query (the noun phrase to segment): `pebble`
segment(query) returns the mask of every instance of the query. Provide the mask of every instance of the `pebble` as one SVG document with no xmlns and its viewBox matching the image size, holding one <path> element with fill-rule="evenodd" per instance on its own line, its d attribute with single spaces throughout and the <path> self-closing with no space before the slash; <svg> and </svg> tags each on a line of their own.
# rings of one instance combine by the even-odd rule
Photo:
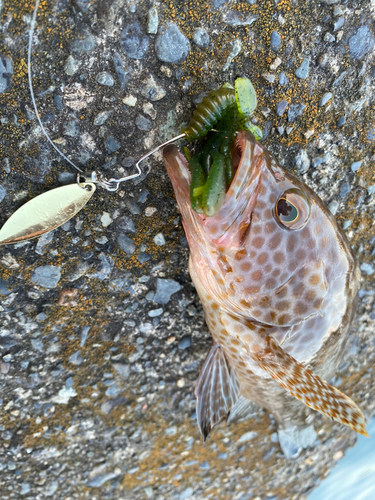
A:
<svg viewBox="0 0 375 500">
<path fill-rule="evenodd" d="M 278 116 L 282 116 L 286 109 L 288 105 L 288 102 L 285 100 L 283 100 L 276 104 L 276 113 Z"/>
<path fill-rule="evenodd" d="M 140 84 L 140 89 L 141 93 L 147 98 L 153 101 L 157 101 L 162 99 L 166 94 L 166 92 L 162 86 L 157 83 L 152 75 Z"/>
<path fill-rule="evenodd" d="M 287 85 L 289 81 L 286 75 L 284 74 L 286 73 L 281 72 L 279 75 L 279 83 L 282 87 L 283 86 Z"/>
<path fill-rule="evenodd" d="M 169 279 L 165 279 L 157 278 L 156 293 L 154 297 L 154 302 L 161 304 L 166 304 L 169 302 L 172 295 L 177 292 L 181 289 L 181 285 L 177 282 L 173 280 Z"/>
<path fill-rule="evenodd" d="M 318 103 L 321 108 L 323 106 L 332 98 L 333 94 L 329 92 L 327 93 L 326 93 L 320 98 Z"/>
<path fill-rule="evenodd" d="M 267 73 L 263 73 L 262 76 L 264 79 L 270 83 L 274 83 L 275 81 L 275 75 L 273 74 Z"/>
<path fill-rule="evenodd" d="M 57 395 L 50 398 L 50 401 L 54 402 L 58 404 L 68 404 L 70 398 L 77 396 L 77 394 L 74 388 L 72 387 L 66 387 L 64 386 L 58 393 Z"/>
<path fill-rule="evenodd" d="M 250 441 L 255 438 L 258 434 L 258 433 L 253 431 L 249 431 L 242 435 L 237 441 L 237 443 L 242 443 Z"/>
<path fill-rule="evenodd" d="M 157 7 L 153 7 L 149 9 L 148 14 L 148 23 L 147 32 L 150 34 L 155 34 L 157 33 L 159 20 L 158 19 L 158 12 L 156 8 Z"/>
<path fill-rule="evenodd" d="M 145 117 L 141 115 L 138 115 L 135 121 L 135 123 L 138 129 L 144 131 L 150 131 L 152 128 L 152 122 L 148 119 Z"/>
<path fill-rule="evenodd" d="M 324 37 L 324 41 L 328 43 L 331 43 L 335 41 L 335 38 L 331 33 L 327 32 Z"/>
<path fill-rule="evenodd" d="M 341 116 L 338 120 L 337 123 L 337 127 L 341 128 L 342 127 L 345 125 L 346 121 L 346 120 L 345 116 Z"/>
<path fill-rule="evenodd" d="M 7 90 L 8 90 L 11 84 L 11 81 L 13 73 L 13 67 L 11 59 L 7 57 L 0 55 L 0 94 L 3 93 Z"/>
<path fill-rule="evenodd" d="M 154 243 L 159 246 L 165 245 L 166 242 L 163 234 L 162 233 L 158 233 L 154 238 Z"/>
<path fill-rule="evenodd" d="M 371 141 L 375 140 L 375 128 L 374 128 L 370 130 L 367 134 L 366 138 L 367 140 L 373 142 Z"/>
<path fill-rule="evenodd" d="M 22 483 L 21 486 L 20 494 L 23 495 L 24 495 L 28 494 L 31 490 L 30 484 L 28 483 Z"/>
<path fill-rule="evenodd" d="M 99 126 L 105 123 L 106 120 L 113 114 L 113 110 L 109 110 L 107 111 L 103 111 L 98 113 L 95 118 L 93 123 L 95 126 Z"/>
<path fill-rule="evenodd" d="M 362 164 L 362 161 L 358 161 L 353 163 L 352 163 L 351 167 L 350 167 L 353 172 L 355 172 L 359 170 Z"/>
<path fill-rule="evenodd" d="M 187 336 L 182 337 L 182 339 L 180 340 L 178 345 L 179 349 L 184 350 L 190 347 L 192 343 L 192 337 L 189 335 L 185 335 Z"/>
<path fill-rule="evenodd" d="M 338 212 L 337 211 L 339 206 L 339 203 L 335 200 L 333 200 L 328 206 L 329 209 L 333 216 L 334 215 Z"/>
<path fill-rule="evenodd" d="M 105 144 L 105 148 L 108 154 L 111 154 L 120 149 L 121 145 L 113 136 L 109 136 L 106 141 Z"/>
<path fill-rule="evenodd" d="M 119 79 L 121 88 L 124 89 L 127 85 L 129 81 L 131 76 L 132 70 L 130 66 L 124 62 L 119 53 L 115 53 L 113 57 L 113 61 L 115 69 L 118 79 Z"/>
<path fill-rule="evenodd" d="M 65 123 L 63 127 L 63 135 L 71 137 L 77 137 L 80 131 L 79 122 L 76 118 Z"/>
<path fill-rule="evenodd" d="M 118 477 L 119 477 L 120 474 L 116 472 L 111 472 L 113 473 L 100 474 L 91 479 L 87 482 L 86 486 L 91 487 L 97 487 L 97 488 L 102 486 L 107 482 Z"/>
<path fill-rule="evenodd" d="M 122 48 L 128 57 L 135 59 L 143 59 L 147 52 L 149 43 L 149 39 L 147 35 L 144 34 L 140 23 L 138 21 L 127 26 L 123 31 L 121 37 L 121 44 Z"/>
<path fill-rule="evenodd" d="M 293 123 L 297 118 L 303 114 L 303 110 L 305 109 L 305 105 L 301 104 L 291 104 L 288 110 L 288 122 Z"/>
<path fill-rule="evenodd" d="M 151 217 L 153 214 L 157 212 L 157 209 L 154 207 L 146 207 L 145 211 L 145 215 L 148 217 Z"/>
<path fill-rule="evenodd" d="M 343 17 L 339 17 L 334 23 L 334 32 L 338 31 L 344 24 L 345 22 L 345 18 Z"/>
<path fill-rule="evenodd" d="M 128 106 L 133 107 L 135 107 L 137 100 L 137 98 L 131 95 L 129 96 L 125 96 L 127 97 L 123 98 L 122 102 Z"/>
<path fill-rule="evenodd" d="M 43 342 L 41 339 L 33 339 L 31 340 L 31 344 L 33 348 L 33 349 L 39 352 L 43 352 L 44 351 Z"/>
<path fill-rule="evenodd" d="M 332 87 L 335 87 L 341 84 L 341 83 L 347 74 L 347 71 L 343 71 L 335 81 L 333 82 Z"/>
<path fill-rule="evenodd" d="M 69 357 L 69 362 L 75 365 L 80 365 L 82 362 L 82 358 L 80 352 L 81 351 L 77 351 Z"/>
<path fill-rule="evenodd" d="M 148 261 L 151 257 L 148 253 L 144 252 L 139 252 L 138 256 L 137 257 L 138 262 L 140 262 L 142 264 Z"/>
<path fill-rule="evenodd" d="M 130 373 L 130 366 L 127 364 L 117 363 L 113 363 L 112 365 L 115 370 L 124 378 L 128 378 Z"/>
<path fill-rule="evenodd" d="M 228 2 L 230 0 L 214 0 L 212 1 L 213 9 L 217 9 L 219 8 Z"/>
<path fill-rule="evenodd" d="M 80 346 L 83 347 L 87 341 L 88 335 L 90 328 L 89 326 L 85 326 L 83 327 L 82 328 L 81 333 Z"/>
<path fill-rule="evenodd" d="M 62 98 L 61 95 L 55 95 L 55 97 L 53 99 L 54 102 L 57 110 L 60 111 L 62 110 L 63 106 Z"/>
<path fill-rule="evenodd" d="M 179 500 L 185 500 L 189 498 L 193 495 L 194 491 L 191 487 L 187 487 L 183 492 L 182 491 L 179 497 Z"/>
<path fill-rule="evenodd" d="M 158 59 L 164 62 L 178 64 L 184 62 L 190 50 L 190 44 L 187 38 L 180 31 L 176 24 L 167 21 L 167 24 L 161 28 L 160 33 L 157 37 L 155 44 L 155 51 Z"/>
<path fill-rule="evenodd" d="M 307 150 L 301 149 L 298 153 L 295 158 L 295 164 L 297 168 L 299 174 L 302 174 L 306 172 L 309 168 L 311 163 L 306 151 Z"/>
<path fill-rule="evenodd" d="M 149 334 L 153 332 L 154 330 L 154 328 L 152 324 L 147 322 L 140 325 L 139 330 L 142 333 Z M 129 356 L 129 361 L 131 360 L 132 356 Z M 143 355 L 143 350 L 141 352 Z"/>
<path fill-rule="evenodd" d="M 280 49 L 281 45 L 281 38 L 277 31 L 273 31 L 271 35 L 270 40 L 271 49 L 276 52 Z"/>
<path fill-rule="evenodd" d="M 141 212 L 141 210 L 139 206 L 135 202 L 130 199 L 129 198 L 126 202 L 126 204 L 130 212 L 134 215 L 139 215 Z"/>
<path fill-rule="evenodd" d="M 136 247 L 132 239 L 127 236 L 126 235 L 121 233 L 122 234 L 119 234 L 117 238 L 117 242 L 122 251 L 123 251 L 129 256 L 133 254 L 136 248 Z"/>
<path fill-rule="evenodd" d="M 114 79 L 112 75 L 110 73 L 106 72 L 101 72 L 96 75 L 96 80 L 99 84 L 107 86 L 113 86 L 114 84 Z"/>
<path fill-rule="evenodd" d="M 149 311 L 148 314 L 149 317 L 155 317 L 160 316 L 163 312 L 163 308 L 157 308 L 159 309 L 154 309 Z"/>
<path fill-rule="evenodd" d="M 327 162 L 329 158 L 329 154 L 327 153 L 324 155 L 315 157 L 312 161 L 312 166 L 315 168 L 319 165 Z"/>
<path fill-rule="evenodd" d="M 339 196 L 342 198 L 346 197 L 349 194 L 350 190 L 350 184 L 348 182 L 344 182 L 341 187 L 340 189 Z"/>
<path fill-rule="evenodd" d="M 305 79 L 308 77 L 309 71 L 309 67 L 310 63 L 309 59 L 305 58 L 299 68 L 295 71 L 295 75 L 296 77 L 301 79 Z"/>
<path fill-rule="evenodd" d="M 363 57 L 372 50 L 375 44 L 375 39 L 367 25 L 360 27 L 356 32 L 356 33 L 349 38 L 349 54 L 351 58 L 357 60 Z"/>
<path fill-rule="evenodd" d="M 135 234 L 136 232 L 134 221 L 129 217 L 128 216 L 124 216 L 122 217 L 117 219 L 116 223 L 119 230 L 126 233 L 131 233 Z"/>
<path fill-rule="evenodd" d="M 145 114 L 146 114 L 152 118 L 153 119 L 155 119 L 157 113 L 154 107 L 151 102 L 147 102 L 143 104 L 142 108 Z"/>
<path fill-rule="evenodd" d="M 58 483 L 57 481 L 53 481 L 45 488 L 44 493 L 45 496 L 52 496 L 57 491 L 58 487 Z"/>
<path fill-rule="evenodd" d="M 92 0 L 76 0 L 76 2 L 78 6 L 82 13 L 83 12 L 87 12 L 85 11 L 89 8 L 91 1 Z"/>
<path fill-rule="evenodd" d="M 80 66 L 80 64 L 74 57 L 70 55 L 67 59 L 64 65 L 64 70 L 67 75 L 71 76 L 75 74 L 78 70 Z"/>
<path fill-rule="evenodd" d="M 86 52 L 91 52 L 94 50 L 95 46 L 95 40 L 92 35 L 87 32 L 86 32 L 84 37 L 85 38 L 76 40 L 71 43 L 70 48 L 73 52 L 79 53 Z"/>
<path fill-rule="evenodd" d="M 0 203 L 5 197 L 7 192 L 5 188 L 1 185 L 0 186 Z"/>
<path fill-rule="evenodd" d="M 57 285 L 61 277 L 61 269 L 59 266 L 47 265 L 45 266 L 41 266 L 36 268 L 33 273 L 31 277 L 31 281 L 35 284 L 47 288 L 55 288 Z"/>
<path fill-rule="evenodd" d="M 364 274 L 368 275 L 372 275 L 374 272 L 374 266 L 371 264 L 367 263 L 363 263 L 360 265 L 360 269 Z"/>
<path fill-rule="evenodd" d="M 225 64 L 223 67 L 223 71 L 227 71 L 233 59 L 241 52 L 242 46 L 241 40 L 236 38 L 232 43 L 231 41 L 231 47 L 232 47 L 228 56 Z"/>
<path fill-rule="evenodd" d="M 206 48 L 209 46 L 210 40 L 209 35 L 204 29 L 200 28 L 198 28 L 195 32 L 193 37 L 193 41 L 197 44 L 196 45 L 202 48 Z"/>
<path fill-rule="evenodd" d="M 9 371 L 11 366 L 9 362 L 6 362 L 0 361 L 0 373 L 5 374 L 7 374 Z"/>
<path fill-rule="evenodd" d="M 177 434 L 177 428 L 176 426 L 172 426 L 165 429 L 165 433 L 168 437 L 169 436 Z"/>
<path fill-rule="evenodd" d="M 259 16 L 256 14 L 247 16 L 242 13 L 243 12 L 238 11 L 230 10 L 223 15 L 223 21 L 227 24 L 231 26 L 248 26 L 252 24 L 257 20 Z"/>
<path fill-rule="evenodd" d="M 340 5 L 336 5 L 333 10 L 333 14 L 335 17 L 340 16 L 344 14 L 344 12 L 341 6 Z"/>
</svg>

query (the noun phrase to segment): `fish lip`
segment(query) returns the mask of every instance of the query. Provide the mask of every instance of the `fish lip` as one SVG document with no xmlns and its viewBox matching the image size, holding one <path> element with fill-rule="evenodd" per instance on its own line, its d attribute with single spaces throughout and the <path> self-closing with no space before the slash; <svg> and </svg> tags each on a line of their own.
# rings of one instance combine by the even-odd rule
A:
<svg viewBox="0 0 375 500">
<path fill-rule="evenodd" d="M 182 197 L 182 199 L 189 200 L 190 198 L 190 186 L 191 176 L 186 158 L 183 156 L 175 145 L 171 144 L 163 148 L 163 157 L 166 168 L 176 194 Z"/>
</svg>

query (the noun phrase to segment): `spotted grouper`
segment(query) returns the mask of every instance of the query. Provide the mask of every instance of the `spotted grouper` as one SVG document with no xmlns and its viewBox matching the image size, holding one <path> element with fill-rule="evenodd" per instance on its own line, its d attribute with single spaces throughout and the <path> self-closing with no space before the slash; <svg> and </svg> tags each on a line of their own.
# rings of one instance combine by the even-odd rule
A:
<svg viewBox="0 0 375 500">
<path fill-rule="evenodd" d="M 325 381 L 333 376 L 342 356 L 349 333 L 359 276 L 357 264 L 347 240 L 326 206 L 312 190 L 292 174 L 281 168 L 249 131 L 242 131 L 237 135 L 233 157 L 238 165 L 235 176 L 218 213 L 211 218 L 192 210 L 189 195 L 190 174 L 187 162 L 174 145 L 166 147 L 163 154 L 168 173 L 173 185 L 190 249 L 189 271 L 204 308 L 206 321 L 213 338 L 213 342 L 200 373 L 196 388 L 198 425 L 205 439 L 216 424 L 228 417 L 232 420 L 245 415 L 251 401 L 258 403 L 274 415 L 280 431 L 303 427 L 303 404 L 367 436 L 363 414 L 354 401 Z"/>
</svg>

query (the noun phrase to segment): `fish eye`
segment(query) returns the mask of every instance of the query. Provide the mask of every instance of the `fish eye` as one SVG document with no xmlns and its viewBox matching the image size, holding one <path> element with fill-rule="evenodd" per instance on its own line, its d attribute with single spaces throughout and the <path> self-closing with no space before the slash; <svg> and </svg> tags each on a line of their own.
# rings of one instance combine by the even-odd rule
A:
<svg viewBox="0 0 375 500">
<path fill-rule="evenodd" d="M 310 207 L 306 195 L 300 189 L 290 189 L 283 192 L 276 202 L 274 209 L 274 213 L 277 221 L 282 227 L 293 230 L 300 229 L 305 225 L 310 215 Z"/>
</svg>

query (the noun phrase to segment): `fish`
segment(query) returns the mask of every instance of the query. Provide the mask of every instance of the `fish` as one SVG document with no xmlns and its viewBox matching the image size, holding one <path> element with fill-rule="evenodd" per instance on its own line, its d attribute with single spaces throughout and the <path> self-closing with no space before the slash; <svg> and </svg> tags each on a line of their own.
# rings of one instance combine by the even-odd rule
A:
<svg viewBox="0 0 375 500">
<path fill-rule="evenodd" d="M 236 135 L 233 156 L 236 172 L 219 212 L 211 217 L 193 210 L 189 196 L 191 176 L 186 159 L 175 145 L 168 145 L 163 151 L 164 162 L 175 193 L 190 250 L 189 272 L 203 306 L 206 322 L 213 341 L 202 368 L 195 388 L 197 421 L 204 440 L 218 423 L 225 419 L 229 422 L 245 416 L 254 402 L 268 410 L 275 418 L 279 432 L 306 426 L 303 404 L 367 437 L 364 414 L 354 401 L 327 382 L 335 373 L 349 337 L 360 275 L 357 263 L 347 239 L 327 207 L 314 191 L 290 172 L 279 166 L 263 145 L 248 131 L 241 131 Z"/>
</svg>

